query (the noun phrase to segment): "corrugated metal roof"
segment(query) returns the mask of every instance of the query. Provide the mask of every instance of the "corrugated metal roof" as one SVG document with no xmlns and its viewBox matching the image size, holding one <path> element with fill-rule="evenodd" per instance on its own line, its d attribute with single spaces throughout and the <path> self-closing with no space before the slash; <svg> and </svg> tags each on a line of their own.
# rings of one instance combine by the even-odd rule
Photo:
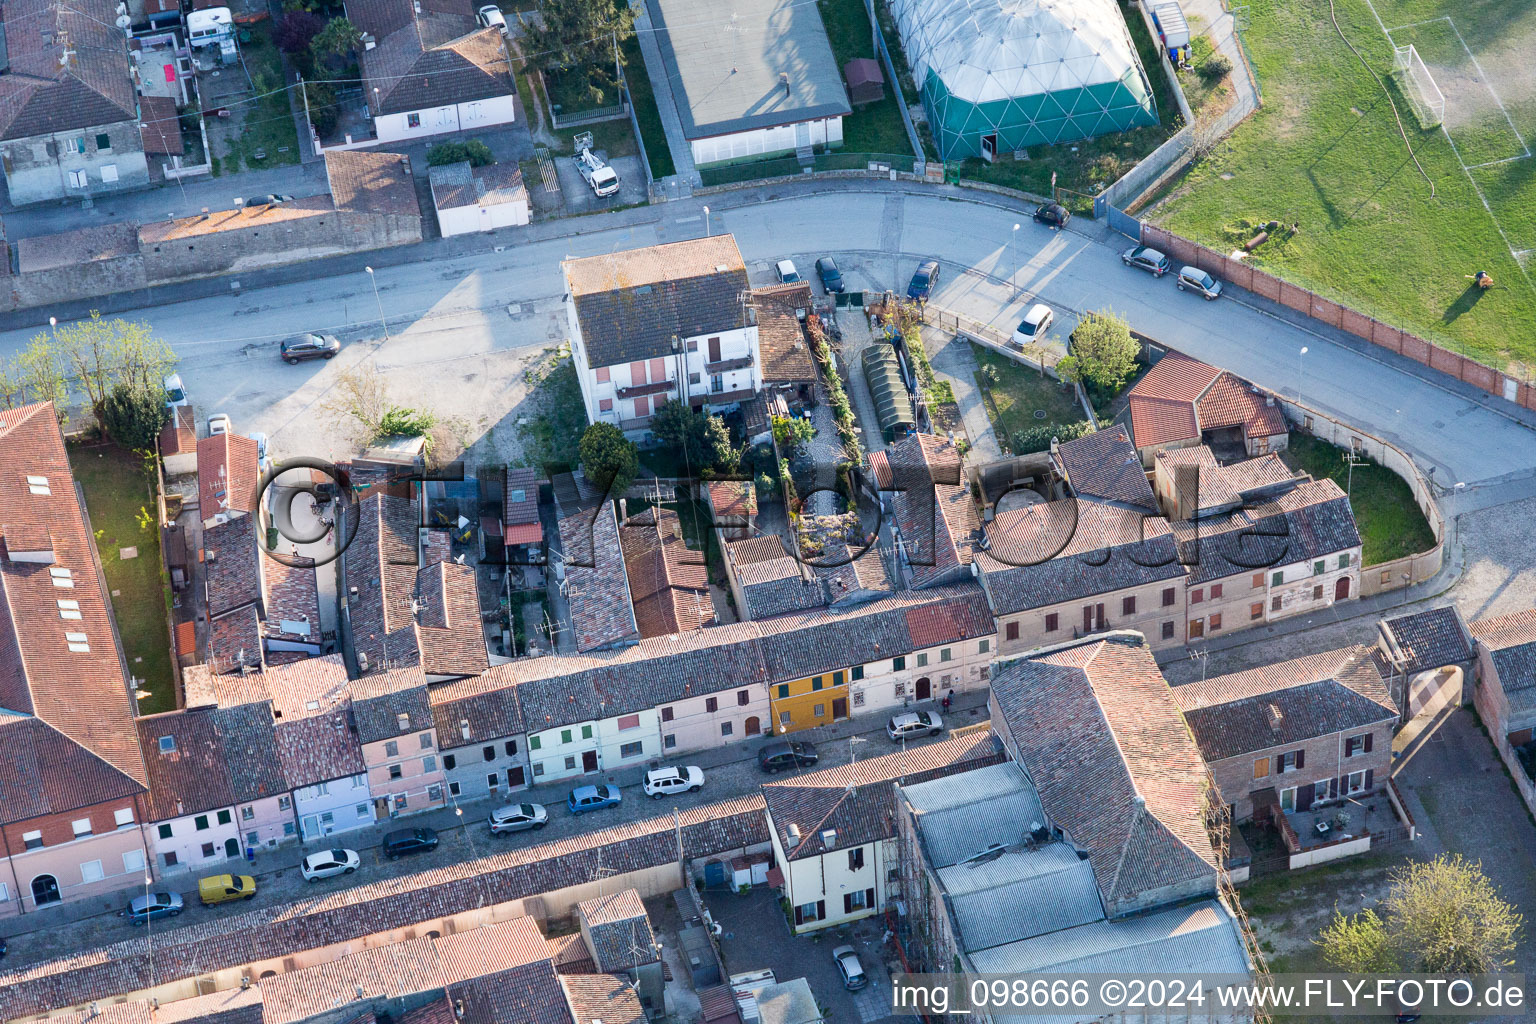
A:
<svg viewBox="0 0 1536 1024">
<path fill-rule="evenodd" d="M 935 868 L 947 867 L 997 844 L 1018 843 L 1034 822 L 1046 823 L 1037 793 L 1016 763 L 1008 762 L 901 788 L 902 793 L 918 814 L 918 822 L 929 859 Z"/>
<path fill-rule="evenodd" d="M 1065 843 L 1056 842 L 1032 849 L 1015 848 L 997 857 L 954 865 L 941 870 L 938 877 L 949 894 L 959 927 L 962 946 L 970 953 L 1101 920 L 1104 915 L 1090 864 Z"/>
</svg>

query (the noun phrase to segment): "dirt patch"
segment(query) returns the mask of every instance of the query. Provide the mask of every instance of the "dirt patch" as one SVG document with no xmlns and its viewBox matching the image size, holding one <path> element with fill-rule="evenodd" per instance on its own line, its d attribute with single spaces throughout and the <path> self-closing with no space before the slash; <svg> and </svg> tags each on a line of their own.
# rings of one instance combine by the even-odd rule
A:
<svg viewBox="0 0 1536 1024">
<path fill-rule="evenodd" d="M 1253 925 L 1257 939 L 1270 962 L 1271 970 L 1309 970 L 1322 966 L 1313 940 L 1338 910 L 1349 915 L 1377 905 L 1388 894 L 1391 870 L 1410 861 L 1411 847 L 1298 871 L 1280 870 L 1239 888 L 1239 898 Z"/>
</svg>

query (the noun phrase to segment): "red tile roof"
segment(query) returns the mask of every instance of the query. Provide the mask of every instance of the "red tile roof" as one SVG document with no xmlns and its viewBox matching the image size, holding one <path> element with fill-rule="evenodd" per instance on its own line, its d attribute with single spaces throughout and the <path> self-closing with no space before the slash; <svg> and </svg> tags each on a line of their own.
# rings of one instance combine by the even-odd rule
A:
<svg viewBox="0 0 1536 1024">
<path fill-rule="evenodd" d="M 233 805 L 234 801 L 222 740 L 213 713 L 208 710 L 170 712 L 137 719 L 138 732 L 150 780 L 148 799 L 150 821 L 158 821 Z"/>
<path fill-rule="evenodd" d="M 445 561 L 419 569 L 417 574 L 418 608 L 417 640 L 421 654 L 421 667 L 428 674 L 444 676 L 469 676 L 485 671 L 489 664 L 474 566 Z"/>
<path fill-rule="evenodd" d="M 689 550 L 684 542 L 679 517 L 675 511 L 648 509 L 630 518 L 618 529 L 636 624 L 642 637 L 649 638 L 698 629 L 714 621 L 715 615 L 708 588 L 708 572 L 703 553 Z"/>
<path fill-rule="evenodd" d="M 958 580 L 972 560 L 981 534 L 980 515 L 963 472 L 960 451 L 950 440 L 932 435 L 913 434 L 885 450 L 869 454 L 868 465 L 881 490 L 893 492 L 894 516 L 910 571 L 910 586 L 915 589 Z"/>
<path fill-rule="evenodd" d="M 1280 407 L 1269 403 L 1267 394 L 1255 386 L 1225 371 L 1195 403 L 1195 409 L 1202 431 L 1240 426 L 1247 437 L 1276 436 L 1288 433 L 1288 428 Z"/>
<path fill-rule="evenodd" d="M 1137 449 L 1152 448 L 1178 441 L 1199 439 L 1202 431 L 1242 426 L 1247 437 L 1274 436 L 1288 432 L 1280 407 L 1267 404 L 1267 394 L 1242 378 L 1177 353 L 1170 353 L 1153 366 L 1128 394 L 1132 433 Z"/>
<path fill-rule="evenodd" d="M 568 975 L 560 980 L 577 1024 L 645 1024 L 646 1017 L 634 987 L 621 978 L 611 974 Z"/>
<path fill-rule="evenodd" d="M 133 724 L 135 709 L 114 635 L 92 535 L 77 494 L 63 440 L 51 403 L 0 411 L 0 536 L 11 536 L 14 529 L 48 533 L 53 553 L 52 563 L 0 559 L 0 705 L 14 713 L 35 716 L 142 787 L 147 780 Z M 76 609 L 59 602 L 76 602 Z M 63 618 L 66 611 L 79 617 Z"/>
<path fill-rule="evenodd" d="M 321 629 L 317 576 L 312 559 L 289 554 L 288 559 L 299 564 L 291 565 L 286 561 L 264 556 L 263 571 L 265 587 L 266 637 L 298 642 L 319 643 Z M 291 632 L 283 628 L 283 623 L 308 624 L 308 631 L 295 630 Z"/>
<path fill-rule="evenodd" d="M 257 488 L 260 478 L 256 440 L 226 431 L 197 441 L 199 508 L 201 517 L 206 521 L 221 512 L 255 512 L 257 505 Z"/>
<path fill-rule="evenodd" d="M 163 428 L 159 436 L 159 445 L 160 453 L 163 458 L 184 453 L 195 453 L 197 444 L 195 412 L 189 404 L 174 407 L 172 417 Z"/>
</svg>

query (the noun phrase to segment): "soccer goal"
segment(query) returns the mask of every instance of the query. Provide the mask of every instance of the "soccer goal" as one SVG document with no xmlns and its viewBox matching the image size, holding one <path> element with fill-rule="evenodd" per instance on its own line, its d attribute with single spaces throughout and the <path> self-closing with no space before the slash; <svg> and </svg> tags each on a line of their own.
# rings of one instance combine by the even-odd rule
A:
<svg viewBox="0 0 1536 1024">
<path fill-rule="evenodd" d="M 1413 44 L 1395 47 L 1395 71 L 1404 93 L 1412 106 L 1421 126 L 1427 129 L 1438 126 L 1444 121 L 1445 98 Z"/>
</svg>

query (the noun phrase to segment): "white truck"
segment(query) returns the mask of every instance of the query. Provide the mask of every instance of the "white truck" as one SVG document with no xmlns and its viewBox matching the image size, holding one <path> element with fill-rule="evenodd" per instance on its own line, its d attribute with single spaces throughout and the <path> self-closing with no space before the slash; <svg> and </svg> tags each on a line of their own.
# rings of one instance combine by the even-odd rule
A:
<svg viewBox="0 0 1536 1024">
<path fill-rule="evenodd" d="M 592 150 L 593 140 L 592 132 L 578 134 L 574 140 L 576 154 L 573 158 L 582 176 L 597 197 L 605 197 L 618 193 L 620 181 L 616 171 Z"/>
</svg>

